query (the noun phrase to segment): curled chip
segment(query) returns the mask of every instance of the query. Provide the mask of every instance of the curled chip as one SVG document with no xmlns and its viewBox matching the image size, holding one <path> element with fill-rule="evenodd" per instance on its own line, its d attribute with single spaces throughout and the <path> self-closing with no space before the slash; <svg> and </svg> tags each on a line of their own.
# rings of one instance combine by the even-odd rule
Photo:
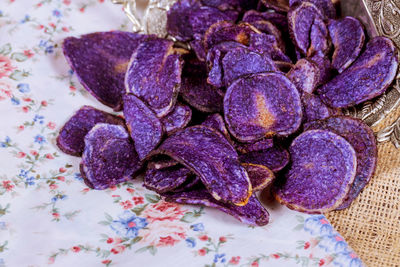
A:
<svg viewBox="0 0 400 267">
<path fill-rule="evenodd" d="M 161 155 L 162 156 L 152 158 L 152 160 L 151 161 L 147 163 L 147 168 L 152 169 L 158 170 L 162 169 L 167 168 L 178 165 L 179 163 L 176 161 L 167 156 Z"/>
<path fill-rule="evenodd" d="M 316 6 L 308 2 L 304 2 L 299 5 L 293 8 L 291 8 L 287 15 L 290 33 L 293 42 L 299 50 L 303 55 L 307 55 L 307 52 L 311 44 L 310 36 L 312 29 L 313 24 L 316 19 L 324 20 L 324 17 L 321 13 Z"/>
<path fill-rule="evenodd" d="M 221 89 L 213 87 L 213 86 L 207 83 L 207 71 L 205 63 L 199 61 L 195 59 L 186 60 L 183 70 L 182 74 L 182 78 L 181 95 L 185 102 L 196 109 L 205 112 L 218 112 L 222 111 L 223 107 L 223 101 L 224 93 Z"/>
<path fill-rule="evenodd" d="M 277 68 L 272 60 L 269 56 L 250 51 L 249 49 L 243 48 L 236 48 L 228 52 L 224 57 L 222 61 L 223 70 L 224 76 L 224 82 L 225 86 L 228 86 L 237 79 L 245 75 L 250 74 L 261 73 L 266 72 L 277 71 Z"/>
<path fill-rule="evenodd" d="M 268 224 L 269 220 L 269 213 L 262 205 L 255 196 L 251 196 L 247 204 L 243 206 L 238 206 L 230 204 L 220 202 L 214 199 L 206 189 L 202 188 L 196 188 L 190 191 L 175 193 L 167 193 L 163 194 L 166 201 L 170 202 L 174 202 L 182 204 L 187 204 L 200 205 L 215 208 L 220 210 L 226 213 L 231 215 L 243 223 L 254 226 L 262 226 Z"/>
<path fill-rule="evenodd" d="M 353 63 L 359 55 L 363 47 L 365 39 L 364 31 L 360 21 L 355 18 L 351 17 L 346 17 L 340 20 L 334 20 L 330 21 L 328 27 L 331 38 L 335 49 L 332 58 L 332 66 L 337 69 L 340 74 Z"/>
<path fill-rule="evenodd" d="M 329 35 L 327 27 L 322 19 L 316 17 L 311 27 L 310 34 L 310 46 L 307 51 L 307 56 L 309 57 L 315 54 L 326 55 L 330 52 L 331 44 Z"/>
<path fill-rule="evenodd" d="M 342 137 L 332 132 L 324 130 L 310 130 L 299 135 L 292 143 L 289 149 L 291 157 L 291 165 L 285 174 L 282 180 L 276 184 L 275 193 L 278 201 L 292 209 L 309 213 L 321 213 L 330 211 L 335 209 L 341 205 L 347 194 L 354 179 L 357 165 L 356 153 L 351 145 Z"/>
<path fill-rule="evenodd" d="M 123 109 L 124 115 L 129 132 L 134 142 L 134 145 L 140 159 L 142 160 L 154 149 L 155 149 L 160 142 L 163 134 L 163 128 L 162 124 L 153 111 L 142 101 L 137 97 L 131 94 L 126 94 L 123 99 L 124 103 L 124 107 Z"/>
<path fill-rule="evenodd" d="M 105 112 L 101 111 L 89 106 L 83 106 L 66 122 L 60 131 L 57 140 L 57 146 L 65 153 L 75 156 L 80 156 L 84 149 L 84 138 L 89 131 L 98 123 L 105 123 L 125 126 L 125 121 L 121 118 Z"/>
<path fill-rule="evenodd" d="M 102 103 L 112 108 L 116 111 L 122 110 L 122 96 L 124 92 L 124 78 L 127 67 L 132 54 L 139 45 L 142 42 L 148 38 L 148 36 L 140 34 L 118 31 L 111 32 L 100 32 L 83 35 L 79 38 L 73 37 L 66 38 L 63 43 L 63 52 L 70 66 L 85 89 L 91 93 L 94 97 Z"/>
<path fill-rule="evenodd" d="M 362 121 L 354 118 L 342 116 L 334 116 L 324 120 L 312 122 L 307 125 L 307 130 L 312 129 L 320 129 L 332 131 L 346 139 L 352 146 L 356 152 L 357 160 L 357 169 L 355 179 L 345 200 L 337 209 L 343 209 L 349 207 L 351 203 L 358 195 L 372 177 L 376 168 L 377 160 L 377 152 L 376 141 L 372 130 Z"/>
<path fill-rule="evenodd" d="M 242 21 L 246 22 L 251 24 L 257 21 L 263 20 L 268 21 L 272 23 L 279 29 L 283 32 L 286 33 L 288 32 L 288 24 L 286 16 L 282 14 L 274 12 L 268 12 L 270 11 L 264 12 L 259 12 L 255 10 L 248 10 L 244 15 Z"/>
<path fill-rule="evenodd" d="M 290 7 L 298 5 L 303 2 L 308 2 L 313 4 L 327 17 L 333 19 L 336 17 L 336 10 L 335 8 L 332 0 L 289 0 L 289 3 Z"/>
<path fill-rule="evenodd" d="M 328 105 L 332 107 L 344 108 L 352 106 L 373 98 L 384 93 L 395 77 L 398 65 L 397 50 L 395 46 L 391 40 L 385 37 L 376 37 L 369 41 L 364 51 L 351 66 L 326 84 L 321 87 L 317 90 L 322 100 Z"/>
<path fill-rule="evenodd" d="M 288 151 L 278 146 L 272 147 L 267 149 L 254 151 L 239 155 L 241 163 L 249 163 L 258 165 L 262 165 L 267 167 L 274 172 L 277 172 L 281 170 L 289 163 L 290 157 Z"/>
<path fill-rule="evenodd" d="M 251 164 L 249 163 L 246 163 L 242 164 L 245 168 L 248 174 L 253 188 L 253 192 L 261 191 L 262 190 L 268 186 L 274 181 L 275 177 L 274 173 L 268 168 L 262 165 Z"/>
<path fill-rule="evenodd" d="M 173 48 L 173 42 L 168 40 L 157 38 L 153 38 L 142 42 L 132 56 L 125 78 L 125 85 L 128 93 L 132 93 L 143 100 L 156 113 L 158 117 L 164 116 L 172 110 L 175 104 L 181 83 L 181 73 L 182 69 L 180 55 L 176 54 Z"/>
<path fill-rule="evenodd" d="M 235 21 L 237 17 L 237 12 L 223 12 L 214 7 L 202 6 L 199 1 L 193 0 L 182 0 L 177 2 L 169 9 L 167 17 L 167 30 L 169 34 L 181 41 L 187 41 L 192 40 L 195 34 L 199 34 L 201 35 L 213 24 L 219 21 L 231 20 Z"/>
<path fill-rule="evenodd" d="M 289 9 L 289 0 L 261 0 L 261 2 L 266 8 L 270 8 L 277 11 L 282 12 L 287 12 Z"/>
<path fill-rule="evenodd" d="M 158 193 L 162 193 L 166 192 L 171 191 L 182 186 L 191 175 L 191 171 L 185 167 L 180 164 L 162 169 L 156 169 L 148 168 L 145 175 L 144 180 L 144 186 L 149 189 L 157 192 Z"/>
<path fill-rule="evenodd" d="M 224 56 L 231 50 L 239 47 L 246 48 L 246 46 L 234 41 L 230 41 L 224 42 L 218 44 L 214 46 L 208 51 L 206 61 L 209 70 L 208 75 L 207 82 L 212 85 L 218 88 L 223 87 L 224 83 L 223 82 L 223 70 L 222 61 Z"/>
<path fill-rule="evenodd" d="M 133 178 L 133 177 L 141 167 L 138 156 L 135 151 L 133 144 L 127 132 L 123 126 L 99 123 L 89 131 L 85 138 L 85 146 L 80 167 L 82 176 L 86 184 L 91 188 L 97 189 L 101 190 Z"/>
<path fill-rule="evenodd" d="M 256 151 L 265 150 L 273 147 L 274 143 L 272 138 L 264 138 L 263 140 L 257 141 L 253 143 L 244 143 L 236 142 L 235 144 L 235 148 L 239 153 L 243 154 Z"/>
<path fill-rule="evenodd" d="M 287 73 L 287 77 L 292 81 L 302 95 L 304 92 L 310 94 L 314 91 L 318 84 L 320 76 L 320 70 L 316 64 L 307 59 L 299 59 L 296 63 L 292 69 Z"/>
<path fill-rule="evenodd" d="M 329 117 L 334 115 L 338 115 L 342 112 L 339 110 L 341 109 L 331 108 L 327 106 L 321 101 L 319 97 L 313 94 L 303 93 L 302 97 L 301 97 L 303 105 L 303 122 L 305 123 L 317 120 L 321 120 Z"/>
<path fill-rule="evenodd" d="M 220 114 L 217 113 L 209 115 L 201 125 L 209 127 L 219 131 L 220 132 L 227 138 L 227 140 L 231 141 L 229 133 L 225 125 L 224 119 L 223 118 Z"/>
<path fill-rule="evenodd" d="M 281 136 L 287 136 L 295 132 L 300 126 L 302 118 L 302 111 L 300 97 L 296 87 L 283 74 L 277 73 L 266 73 L 248 76 L 235 81 L 227 90 L 224 100 L 224 112 L 228 130 L 236 139 L 242 142 L 253 142 L 268 137 L 276 135 Z"/>
<path fill-rule="evenodd" d="M 275 38 L 278 46 L 281 51 L 285 52 L 285 48 L 286 49 L 284 41 L 282 37 L 282 33 L 279 30 L 272 22 L 265 20 L 259 20 L 251 23 L 251 25 L 252 25 L 260 31 L 266 34 L 273 35 Z"/>
<path fill-rule="evenodd" d="M 178 103 L 175 107 L 173 111 L 166 116 L 161 119 L 161 121 L 164 127 L 165 132 L 169 135 L 170 135 L 181 129 L 182 129 L 187 126 L 191 119 L 192 114 L 192 110 L 186 105 L 185 105 Z"/>
<path fill-rule="evenodd" d="M 241 206 L 245 205 L 252 193 L 249 178 L 244 168 L 240 165 L 237 153 L 232 146 L 221 133 L 216 130 L 203 126 L 193 126 L 180 131 L 168 138 L 161 144 L 159 148 L 152 152 L 150 156 L 159 155 L 167 155 L 179 162 L 198 175 L 203 183 L 214 198 L 223 202 Z"/>
</svg>

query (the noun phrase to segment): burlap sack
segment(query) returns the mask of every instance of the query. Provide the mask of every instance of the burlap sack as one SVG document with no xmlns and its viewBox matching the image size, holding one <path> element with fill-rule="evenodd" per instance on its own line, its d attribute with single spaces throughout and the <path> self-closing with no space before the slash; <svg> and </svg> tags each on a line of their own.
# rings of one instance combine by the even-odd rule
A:
<svg viewBox="0 0 400 267">
<path fill-rule="evenodd" d="M 378 163 L 375 175 L 367 186 L 353 203 L 351 207 L 342 211 L 333 212 L 326 214 L 336 229 L 341 233 L 351 246 L 358 254 L 367 266 L 400 266 L 400 149 L 398 149 L 390 142 L 378 143 Z M 397 108 L 383 121 L 373 128 L 374 132 L 378 132 L 395 122 L 400 117 L 400 108 Z"/>
</svg>

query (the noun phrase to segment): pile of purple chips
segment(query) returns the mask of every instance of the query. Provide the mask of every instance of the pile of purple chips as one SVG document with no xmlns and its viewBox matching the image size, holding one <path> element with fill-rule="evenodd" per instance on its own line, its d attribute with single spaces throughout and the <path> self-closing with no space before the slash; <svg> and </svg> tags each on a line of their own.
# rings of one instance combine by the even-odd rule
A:
<svg viewBox="0 0 400 267">
<path fill-rule="evenodd" d="M 120 31 L 90 33 L 79 38 L 71 37 L 64 40 L 63 51 L 71 67 L 84 87 L 99 101 L 117 111 L 123 111 L 123 116 L 117 116 L 86 106 L 77 111 L 62 128 L 56 143 L 67 155 L 82 156 L 80 170 L 85 182 L 90 188 L 103 189 L 133 179 L 142 173 L 145 187 L 158 193 L 167 201 L 188 204 L 197 204 L 217 208 L 250 225 L 266 225 L 270 215 L 257 199 L 255 192 L 268 188 L 279 202 L 293 209 L 309 213 L 321 213 L 349 207 L 374 174 L 377 158 L 376 142 L 371 129 L 360 120 L 344 116 L 341 110 L 373 98 L 383 93 L 393 81 L 398 65 L 396 48 L 390 40 L 384 37 L 368 39 L 360 22 L 353 17 L 337 18 L 336 7 L 330 0 L 251 1 L 233 0 L 182 0 L 175 3 L 168 12 L 167 32 L 176 42 L 154 36 Z M 189 44 L 190 50 L 183 49 L 182 43 Z"/>
</svg>

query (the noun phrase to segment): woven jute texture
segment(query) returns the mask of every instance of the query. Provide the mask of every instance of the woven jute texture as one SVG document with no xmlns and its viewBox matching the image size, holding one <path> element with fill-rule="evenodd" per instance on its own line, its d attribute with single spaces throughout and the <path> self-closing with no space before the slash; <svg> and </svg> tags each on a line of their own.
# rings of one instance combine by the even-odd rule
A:
<svg viewBox="0 0 400 267">
<path fill-rule="evenodd" d="M 334 226 L 345 238 L 349 244 L 358 254 L 367 266 L 378 266 L 382 267 L 391 266 L 400 266 L 400 149 L 396 149 L 392 143 L 391 142 L 378 144 L 378 165 L 374 176 L 371 181 L 354 202 L 350 208 L 342 211 L 332 212 L 326 215 Z M 395 121 L 400 115 L 400 108 L 396 108 L 386 119 L 373 129 L 376 132 L 386 126 Z"/>
</svg>

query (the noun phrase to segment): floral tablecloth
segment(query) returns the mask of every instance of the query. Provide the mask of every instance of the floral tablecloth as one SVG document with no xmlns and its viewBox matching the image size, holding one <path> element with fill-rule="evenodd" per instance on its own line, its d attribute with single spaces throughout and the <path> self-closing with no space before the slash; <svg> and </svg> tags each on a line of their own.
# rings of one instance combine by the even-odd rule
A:
<svg viewBox="0 0 400 267">
<path fill-rule="evenodd" d="M 84 104 L 89 104 L 110 112 L 85 92 L 69 68 L 61 52 L 60 44 L 66 36 L 91 32 L 121 29 L 128 30 L 130 26 L 120 7 L 103 0 L 35 0 L 1 0 L 0 7 L 0 222 L 0 266 L 129 266 L 357 266 L 362 266 L 362 262 L 322 214 L 313 216 L 291 211 L 273 202 L 268 197 L 262 196 L 271 213 L 271 222 L 268 226 L 255 228 L 245 226 L 229 216 L 212 209 L 172 204 L 160 200 L 159 196 L 143 188 L 140 179 L 103 191 L 90 190 L 84 184 L 78 170 L 80 159 L 63 154 L 55 145 L 55 138 L 58 130 L 74 111 Z"/>
</svg>

